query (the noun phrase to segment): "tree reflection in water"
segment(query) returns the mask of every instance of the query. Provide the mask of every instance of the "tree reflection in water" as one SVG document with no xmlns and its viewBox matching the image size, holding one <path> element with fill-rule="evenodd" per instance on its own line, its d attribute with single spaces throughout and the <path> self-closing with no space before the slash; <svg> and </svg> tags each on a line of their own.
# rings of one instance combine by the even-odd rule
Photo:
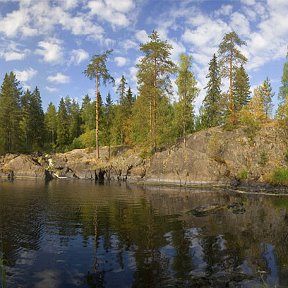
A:
<svg viewBox="0 0 288 288">
<path fill-rule="evenodd" d="M 285 197 L 269 197 L 265 196 L 229 194 L 224 191 L 186 191 L 145 188 L 123 185 L 98 185 L 88 182 L 51 182 L 47 184 L 30 181 L 17 181 L 13 183 L 0 182 L 0 210 L 1 254 L 5 260 L 8 284 L 12 287 L 20 286 L 25 287 L 37 286 L 41 283 L 57 283 L 57 287 L 226 287 L 254 287 L 265 283 L 270 287 L 284 287 L 288 286 L 287 223 L 287 202 Z M 198 217 L 191 212 L 195 207 L 216 204 L 222 208 Z M 231 210 L 231 206 L 240 208 Z"/>
</svg>

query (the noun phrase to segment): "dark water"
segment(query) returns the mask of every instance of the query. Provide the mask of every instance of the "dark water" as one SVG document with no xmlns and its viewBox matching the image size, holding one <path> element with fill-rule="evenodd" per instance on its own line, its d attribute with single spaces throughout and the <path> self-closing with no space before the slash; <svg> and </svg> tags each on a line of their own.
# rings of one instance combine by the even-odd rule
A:
<svg viewBox="0 0 288 288">
<path fill-rule="evenodd" d="M 90 182 L 80 182 L 56 181 L 47 183 L 30 181 L 0 182 L 0 287 L 68 287 L 288 287 L 288 197 L 231 194 L 224 191 L 191 191 L 122 185 L 96 185 Z M 208 204 L 217 204 L 221 208 L 207 214 L 194 215 L 192 208 Z"/>
</svg>

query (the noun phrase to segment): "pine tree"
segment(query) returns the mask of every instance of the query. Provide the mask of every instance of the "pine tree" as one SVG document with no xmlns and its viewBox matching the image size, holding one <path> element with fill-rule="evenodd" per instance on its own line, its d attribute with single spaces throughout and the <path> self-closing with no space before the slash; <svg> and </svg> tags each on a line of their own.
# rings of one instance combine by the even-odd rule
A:
<svg viewBox="0 0 288 288">
<path fill-rule="evenodd" d="M 199 93 L 199 89 L 197 87 L 197 82 L 191 70 L 192 64 L 192 57 L 181 53 L 180 57 L 180 61 L 178 69 L 178 76 L 176 80 L 176 84 L 178 88 L 179 101 L 176 106 L 176 113 L 175 117 L 177 125 L 180 129 L 184 140 L 184 144 L 186 147 L 186 137 L 187 133 L 191 133 L 194 128 L 194 111 L 193 102 Z"/>
<path fill-rule="evenodd" d="M 259 87 L 259 91 L 262 98 L 263 103 L 266 117 L 266 121 L 270 116 L 271 118 L 273 103 L 272 105 L 272 100 L 275 94 L 275 93 L 272 92 L 273 89 L 272 88 L 270 80 L 269 81 L 268 76 L 264 81 L 262 85 Z"/>
<path fill-rule="evenodd" d="M 209 63 L 209 71 L 206 77 L 209 79 L 207 84 L 204 89 L 207 89 L 207 93 L 203 101 L 203 106 L 201 116 L 201 127 L 212 127 L 220 125 L 222 121 L 223 109 L 221 103 L 221 81 L 220 68 L 219 68 L 216 55 L 214 54 L 212 58 Z"/>
<path fill-rule="evenodd" d="M 20 105 L 21 88 L 19 86 L 19 82 L 16 78 L 15 74 L 12 71 L 9 75 L 6 72 L 3 83 L 1 87 L 0 100 L 0 152 L 4 153 L 7 152 L 15 152 L 19 150 L 21 144 L 20 135 L 21 130 L 20 129 L 21 112 Z"/>
<path fill-rule="evenodd" d="M 99 97 L 98 99 L 100 82 L 102 79 L 102 81 L 105 86 L 107 82 L 111 82 L 114 83 L 114 81 L 113 77 L 109 74 L 106 63 L 109 56 L 112 52 L 112 50 L 108 50 L 104 53 L 99 55 L 95 55 L 93 56 L 84 73 L 89 79 L 91 79 L 95 78 L 95 96 L 96 100 L 95 105 L 95 109 L 96 113 L 95 118 L 96 134 L 95 132 L 96 138 L 96 150 L 98 160 L 100 158 L 99 147 Z"/>
<path fill-rule="evenodd" d="M 221 43 L 220 43 L 218 52 L 220 61 L 219 61 L 223 76 L 229 78 L 229 95 L 228 110 L 231 116 L 230 120 L 234 126 L 235 122 L 236 124 L 235 107 L 233 92 L 233 76 L 238 63 L 240 64 L 244 64 L 247 62 L 247 58 L 243 55 L 237 47 L 241 47 L 242 45 L 246 45 L 246 43 L 240 39 L 238 35 L 234 31 L 226 34 L 223 38 Z"/>
<path fill-rule="evenodd" d="M 50 102 L 48 106 L 47 111 L 44 116 L 45 122 L 46 131 L 48 132 L 48 141 L 53 147 L 56 143 L 57 135 L 57 113 L 56 108 L 52 102 Z"/>
<path fill-rule="evenodd" d="M 246 73 L 245 68 L 241 64 L 240 68 L 236 68 L 234 77 L 233 82 L 233 99 L 235 108 L 235 112 L 239 112 L 251 99 L 250 94 L 251 94 L 250 89 L 250 83 L 248 74 Z"/>
<path fill-rule="evenodd" d="M 140 51 L 144 53 L 144 57 L 142 58 L 137 66 L 138 70 L 137 79 L 138 77 L 139 93 L 140 93 L 139 98 L 143 96 L 147 100 L 142 102 L 149 104 L 149 135 L 146 135 L 150 141 L 150 147 L 154 150 L 157 146 L 157 138 L 159 138 L 157 115 L 159 102 L 161 101 L 161 97 L 165 97 L 165 90 L 167 91 L 171 90 L 171 82 L 169 76 L 170 74 L 175 72 L 176 65 L 170 60 L 172 46 L 167 43 L 167 41 L 162 41 L 156 31 L 153 31 L 149 38 L 150 38 L 149 42 L 140 45 Z"/>
<path fill-rule="evenodd" d="M 63 98 L 61 98 L 59 105 L 57 117 L 57 144 L 60 150 L 63 150 L 69 143 L 69 118 L 65 102 Z"/>
</svg>

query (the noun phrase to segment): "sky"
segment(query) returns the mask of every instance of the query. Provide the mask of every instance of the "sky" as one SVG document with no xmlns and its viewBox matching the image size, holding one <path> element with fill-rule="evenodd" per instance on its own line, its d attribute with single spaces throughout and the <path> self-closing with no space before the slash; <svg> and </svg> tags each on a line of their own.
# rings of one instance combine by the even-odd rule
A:
<svg viewBox="0 0 288 288">
<path fill-rule="evenodd" d="M 198 82 L 198 86 L 201 90 L 195 102 L 196 111 L 200 106 L 205 94 L 204 88 L 207 82 L 208 64 L 225 34 L 234 31 L 248 44 L 240 49 L 249 60 L 245 67 L 249 75 L 252 90 L 263 82 L 266 77 L 270 78 L 275 94 L 274 103 L 277 107 L 277 97 L 287 52 L 288 38 L 288 0 L 282 0 L 131 0 L 0 0 L 0 80 L 2 84 L 5 73 L 14 72 L 24 89 L 34 90 L 36 85 L 40 90 L 45 111 L 50 101 L 58 106 L 61 97 L 68 96 L 75 99 L 80 103 L 83 96 L 87 94 L 94 98 L 95 82 L 86 78 L 83 73 L 93 55 L 100 54 L 109 49 L 114 49 L 107 63 L 110 74 L 116 79 L 116 86 L 123 74 L 134 94 L 137 94 L 136 65 L 142 55 L 139 49 L 139 45 L 148 41 L 148 36 L 155 29 L 161 38 L 173 46 L 171 57 L 177 64 L 181 52 L 193 56 L 192 70 Z M 116 87 L 111 86 L 100 86 L 103 99 L 110 91 L 113 101 L 117 101 Z M 177 100 L 176 87 L 174 83 L 175 94 L 171 100 Z M 223 90 L 228 89 L 224 82 Z"/>
</svg>

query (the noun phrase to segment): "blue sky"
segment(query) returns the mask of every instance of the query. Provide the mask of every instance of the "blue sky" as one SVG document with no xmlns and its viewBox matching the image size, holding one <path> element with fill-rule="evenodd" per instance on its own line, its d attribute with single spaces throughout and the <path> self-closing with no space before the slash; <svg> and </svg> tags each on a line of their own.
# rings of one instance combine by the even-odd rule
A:
<svg viewBox="0 0 288 288">
<path fill-rule="evenodd" d="M 275 94 L 274 102 L 277 103 L 277 95 L 288 46 L 288 0 L 235 0 L 231 1 L 205 0 L 13 0 L 0 0 L 0 80 L 2 84 L 5 72 L 14 71 L 24 89 L 39 86 L 45 111 L 50 100 L 58 106 L 60 98 L 67 95 L 80 101 L 86 93 L 93 97 L 94 82 L 86 78 L 83 73 L 92 56 L 103 52 L 108 49 L 114 49 L 107 66 L 118 84 L 122 73 L 126 77 L 135 94 L 137 93 L 136 72 L 135 66 L 141 55 L 139 48 L 140 43 L 146 42 L 153 29 L 158 31 L 162 39 L 167 41 L 173 46 L 172 59 L 177 62 L 180 53 L 186 53 L 193 56 L 193 70 L 201 90 L 195 104 L 199 107 L 204 97 L 208 64 L 225 34 L 233 30 L 248 44 L 242 50 L 249 60 L 246 66 L 250 79 L 252 89 L 261 84 L 267 76 L 271 80 Z M 113 100 L 117 100 L 114 87 L 101 88 L 104 98 L 110 90 Z"/>
</svg>

